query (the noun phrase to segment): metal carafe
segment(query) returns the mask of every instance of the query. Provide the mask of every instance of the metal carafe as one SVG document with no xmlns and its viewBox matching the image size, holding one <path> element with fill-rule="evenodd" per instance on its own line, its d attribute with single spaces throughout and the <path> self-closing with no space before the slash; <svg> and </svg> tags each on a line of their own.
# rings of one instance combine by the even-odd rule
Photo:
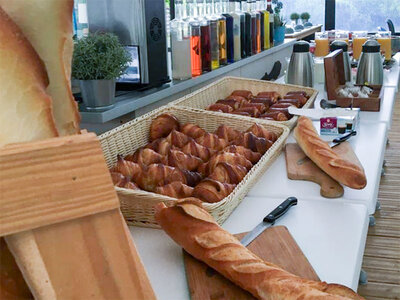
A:
<svg viewBox="0 0 400 300">
<path fill-rule="evenodd" d="M 365 85 L 383 85 L 383 61 L 382 57 L 380 53 L 380 44 L 375 40 L 367 40 L 362 47 L 362 52 L 359 63 L 358 67 L 356 80 L 356 84 Z"/>
<path fill-rule="evenodd" d="M 300 85 L 308 87 L 312 87 L 314 80 L 314 71 L 313 60 L 310 52 L 309 51 L 309 43 L 305 41 L 299 41 L 294 44 L 293 51 L 289 64 L 287 72 L 286 82 L 290 84 Z"/>
<path fill-rule="evenodd" d="M 341 49 L 343 50 L 343 57 L 344 69 L 345 81 L 347 82 L 351 82 L 351 65 L 350 58 L 348 52 L 348 44 L 344 41 L 340 40 L 336 40 L 330 44 L 330 51 L 332 52 L 336 50 Z"/>
</svg>

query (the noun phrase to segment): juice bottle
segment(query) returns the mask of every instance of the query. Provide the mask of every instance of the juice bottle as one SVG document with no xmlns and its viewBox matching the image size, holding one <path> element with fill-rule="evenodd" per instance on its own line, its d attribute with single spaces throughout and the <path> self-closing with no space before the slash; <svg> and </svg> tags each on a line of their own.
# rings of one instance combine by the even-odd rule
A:
<svg viewBox="0 0 400 300">
<path fill-rule="evenodd" d="M 210 26 L 210 40 L 211 62 L 211 69 L 214 70 L 220 67 L 219 59 L 219 28 L 218 19 L 213 13 L 213 5 L 212 0 L 206 0 L 206 17 L 209 22 Z"/>
<path fill-rule="evenodd" d="M 219 35 L 219 61 L 220 65 L 223 65 L 227 64 L 227 45 L 226 24 L 226 18 L 222 15 L 221 0 L 215 0 L 214 5 L 214 13 L 218 19 Z"/>
<path fill-rule="evenodd" d="M 314 55 L 317 57 L 322 57 L 328 55 L 330 51 L 328 37 L 326 32 L 317 32 L 316 34 L 315 41 L 316 47 L 315 45 L 315 50 Z"/>
<path fill-rule="evenodd" d="M 242 10 L 244 12 L 245 18 L 245 53 L 246 57 L 251 56 L 252 54 L 252 31 L 253 33 L 252 24 L 251 15 L 248 11 L 247 4 L 247 0 L 245 0 L 241 2 Z"/>
<path fill-rule="evenodd" d="M 388 30 L 387 32 L 378 32 L 377 37 L 377 41 L 380 43 L 381 47 L 381 52 L 384 57 L 385 57 L 385 61 L 390 61 L 391 59 L 392 50 L 391 47 L 391 34 Z"/>
<path fill-rule="evenodd" d="M 267 9 L 269 13 L 269 43 L 270 47 L 273 47 L 274 43 L 274 13 L 272 9 L 272 2 L 271 0 L 267 0 Z"/>
<path fill-rule="evenodd" d="M 205 5 L 204 0 L 197 0 L 197 9 L 198 13 L 197 14 L 199 22 L 200 22 L 201 36 L 200 45 L 201 43 L 201 53 L 202 73 L 211 71 L 211 30 L 210 23 L 205 17 Z"/>
<path fill-rule="evenodd" d="M 229 0 L 229 14 L 232 16 L 233 20 L 233 43 L 234 51 L 233 50 L 234 59 L 232 60 L 236 61 L 240 60 L 242 55 L 241 50 L 241 22 L 240 5 L 240 1 L 233 0 Z"/>
<path fill-rule="evenodd" d="M 190 39 L 191 53 L 191 66 L 192 76 L 194 77 L 198 76 L 202 74 L 202 67 L 201 46 L 200 42 L 201 38 L 201 31 L 200 24 L 197 22 L 192 22 L 191 25 L 191 35 Z"/>
<path fill-rule="evenodd" d="M 359 32 L 354 32 L 353 35 L 353 57 L 356 61 L 357 60 L 360 58 L 362 50 L 362 46 L 367 40 L 367 33 L 366 31 L 363 31 Z"/>
<path fill-rule="evenodd" d="M 264 10 L 264 50 L 268 49 L 271 47 L 270 42 L 270 25 L 269 23 L 270 13 L 267 9 L 267 4 L 266 0 L 263 0 Z"/>
<path fill-rule="evenodd" d="M 228 63 L 232 63 L 235 61 L 234 58 L 234 20 L 233 16 L 229 13 L 228 12 L 228 0 L 221 0 L 222 10 L 222 15 L 225 17 L 226 21 L 226 41 L 227 61 Z"/>
</svg>

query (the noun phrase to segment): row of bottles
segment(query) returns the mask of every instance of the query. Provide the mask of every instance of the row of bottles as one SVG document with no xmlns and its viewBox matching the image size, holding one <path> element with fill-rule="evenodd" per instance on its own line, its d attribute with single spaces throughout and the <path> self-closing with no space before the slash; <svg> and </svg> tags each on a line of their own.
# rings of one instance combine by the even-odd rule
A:
<svg viewBox="0 0 400 300">
<path fill-rule="evenodd" d="M 185 4 L 180 0 L 175 0 L 175 19 L 171 21 L 172 78 L 181 80 L 188 79 L 216 69 L 223 65 L 234 62 L 246 57 L 253 55 L 270 48 L 273 44 L 273 16 L 271 0 L 186 0 Z"/>
</svg>

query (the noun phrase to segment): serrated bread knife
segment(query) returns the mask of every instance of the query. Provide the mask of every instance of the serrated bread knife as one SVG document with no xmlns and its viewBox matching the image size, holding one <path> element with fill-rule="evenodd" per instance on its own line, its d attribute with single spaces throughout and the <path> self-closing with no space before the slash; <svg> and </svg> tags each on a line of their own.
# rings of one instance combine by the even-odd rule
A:
<svg viewBox="0 0 400 300">
<path fill-rule="evenodd" d="M 260 235 L 263 231 L 269 227 L 273 226 L 276 220 L 285 214 L 292 206 L 297 205 L 297 198 L 293 197 L 289 197 L 265 217 L 264 217 L 263 221 L 256 226 L 253 230 L 244 236 L 241 240 L 241 244 L 245 246 L 249 245 L 252 241 Z"/>
</svg>

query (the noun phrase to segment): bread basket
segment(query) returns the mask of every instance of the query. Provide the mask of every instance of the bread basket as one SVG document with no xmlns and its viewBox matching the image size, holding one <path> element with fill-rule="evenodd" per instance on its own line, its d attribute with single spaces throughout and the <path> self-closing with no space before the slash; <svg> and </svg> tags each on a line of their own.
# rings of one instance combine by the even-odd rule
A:
<svg viewBox="0 0 400 300">
<path fill-rule="evenodd" d="M 260 80 L 249 79 L 234 77 L 225 77 L 221 79 L 185 96 L 169 104 L 172 105 L 205 110 L 209 105 L 214 104 L 217 100 L 226 98 L 228 96 L 235 90 L 249 90 L 254 94 L 265 91 L 275 91 L 282 95 L 282 96 L 291 91 L 305 91 L 310 97 L 307 102 L 302 108 L 310 108 L 312 105 L 318 94 L 317 90 L 310 88 L 293 85 L 281 84 Z M 289 121 L 272 121 L 286 126 L 293 130 L 298 118 L 297 116 L 293 116 Z M 258 123 L 265 122 L 262 119 L 250 118 Z M 210 112 L 219 115 L 225 113 L 215 112 Z M 251 117 L 242 117 L 246 119 Z"/>
<path fill-rule="evenodd" d="M 157 116 L 163 113 L 174 114 L 182 124 L 187 123 L 193 123 L 198 125 L 209 132 L 213 132 L 220 125 L 225 124 L 233 128 L 241 131 L 245 130 L 255 123 L 256 120 L 242 118 L 238 116 L 227 114 L 213 114 L 207 111 L 202 111 L 180 107 L 165 106 L 161 108 L 144 115 L 112 130 L 103 134 L 99 137 L 106 161 L 109 168 L 115 165 L 118 154 L 125 155 L 131 154 L 138 148 L 147 144 L 149 137 L 149 128 L 152 120 Z M 286 126 L 263 121 L 260 125 L 274 132 L 279 135 L 278 139 L 273 145 L 252 168 L 229 196 L 217 203 L 204 203 L 204 207 L 212 214 L 219 224 L 223 223 L 245 196 L 258 179 L 279 155 L 289 134 L 289 130 Z M 138 226 L 159 228 L 154 218 L 154 206 L 160 202 L 164 202 L 167 206 L 173 203 L 177 200 L 166 196 L 144 191 L 131 190 L 123 188 L 115 187 L 120 200 L 122 212 L 128 224 Z"/>
</svg>

